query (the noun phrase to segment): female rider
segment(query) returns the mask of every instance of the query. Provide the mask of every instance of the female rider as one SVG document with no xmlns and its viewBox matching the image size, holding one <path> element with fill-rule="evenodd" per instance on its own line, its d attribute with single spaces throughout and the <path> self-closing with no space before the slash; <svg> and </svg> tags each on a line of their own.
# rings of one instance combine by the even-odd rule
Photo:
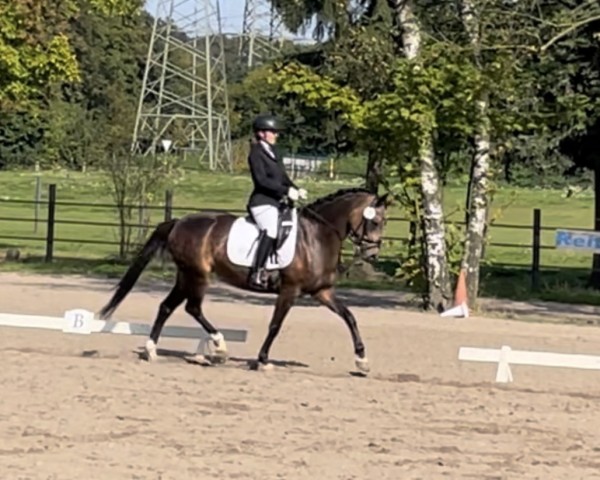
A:
<svg viewBox="0 0 600 480">
<path fill-rule="evenodd" d="M 254 187 L 248 202 L 248 208 L 260 231 L 259 242 L 249 280 L 252 287 L 266 289 L 266 280 L 263 275 L 267 259 L 274 249 L 278 232 L 279 208 L 281 202 L 286 196 L 294 201 L 307 198 L 307 191 L 297 187 L 288 176 L 281 157 L 276 153 L 273 147 L 282 128 L 278 119 L 271 115 L 259 115 L 253 122 L 253 136 L 248 161 Z"/>
</svg>

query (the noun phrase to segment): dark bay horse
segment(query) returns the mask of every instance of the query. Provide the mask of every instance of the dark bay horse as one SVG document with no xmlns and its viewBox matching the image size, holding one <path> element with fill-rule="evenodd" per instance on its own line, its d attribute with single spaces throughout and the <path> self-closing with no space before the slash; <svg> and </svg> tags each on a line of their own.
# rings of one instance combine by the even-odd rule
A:
<svg viewBox="0 0 600 480">
<path fill-rule="evenodd" d="M 288 265 L 270 274 L 277 275 L 277 282 L 269 291 L 278 295 L 266 337 L 258 355 L 257 367 L 267 367 L 270 348 L 295 300 L 301 295 L 310 295 L 343 319 L 351 332 L 357 369 L 368 373 L 369 368 L 364 346 L 353 314 L 336 296 L 334 288 L 343 241 L 349 237 L 365 260 L 374 259 L 379 253 L 388 204 L 388 195 L 379 196 L 361 188 L 351 188 L 338 191 L 299 208 L 295 250 Z M 202 302 L 209 284 L 209 276 L 214 272 L 219 279 L 240 289 L 251 290 L 247 282 L 249 269 L 235 264 L 228 257 L 227 244 L 230 230 L 238 217 L 225 213 L 195 213 L 159 224 L 120 281 L 112 298 L 100 311 L 101 318 L 109 318 L 132 288 L 144 269 L 159 250 L 167 250 L 177 267 L 175 285 L 160 306 L 146 345 L 146 353 L 149 360 L 157 358 L 156 348 L 162 328 L 173 311 L 186 299 L 185 310 L 202 326 L 211 337 L 216 355 L 223 361 L 227 358 L 227 348 L 222 334 L 207 320 L 202 311 Z"/>
</svg>

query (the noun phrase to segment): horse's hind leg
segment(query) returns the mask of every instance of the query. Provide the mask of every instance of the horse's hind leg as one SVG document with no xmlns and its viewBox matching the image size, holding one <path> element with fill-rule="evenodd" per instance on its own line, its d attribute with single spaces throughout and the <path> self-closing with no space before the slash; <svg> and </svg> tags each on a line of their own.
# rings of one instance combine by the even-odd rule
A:
<svg viewBox="0 0 600 480">
<path fill-rule="evenodd" d="M 159 337 L 163 327 L 167 320 L 173 312 L 185 299 L 185 294 L 180 286 L 179 275 L 176 284 L 160 305 L 157 315 L 151 330 L 150 336 L 146 343 L 145 349 L 147 359 L 150 361 L 157 359 L 157 345 Z"/>
<path fill-rule="evenodd" d="M 202 309 L 202 304 L 208 285 L 208 281 L 206 276 L 196 274 L 188 278 L 187 295 L 187 300 L 185 308 L 186 312 L 192 316 L 203 328 L 210 336 L 214 347 L 212 354 L 214 360 L 220 363 L 224 363 L 228 355 L 226 343 L 222 333 L 215 328 L 204 315 Z M 198 354 L 202 353 L 199 347 Z M 200 346 L 204 345 L 201 341 Z"/>
<path fill-rule="evenodd" d="M 283 287 L 277 298 L 275 308 L 268 328 L 268 332 L 259 352 L 258 361 L 251 365 L 253 369 L 269 369 L 273 367 L 269 362 L 269 352 L 274 341 L 280 331 L 282 325 L 285 318 L 292 307 L 298 295 L 296 287 L 288 288 Z"/>
</svg>

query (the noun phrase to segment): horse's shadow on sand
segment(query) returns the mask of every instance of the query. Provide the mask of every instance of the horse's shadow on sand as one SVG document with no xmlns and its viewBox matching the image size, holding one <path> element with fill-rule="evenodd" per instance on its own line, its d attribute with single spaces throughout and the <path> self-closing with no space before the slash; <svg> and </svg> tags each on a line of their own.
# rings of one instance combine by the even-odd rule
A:
<svg viewBox="0 0 600 480">
<path fill-rule="evenodd" d="M 211 367 L 222 366 L 209 355 L 205 355 L 207 362 L 199 361 L 195 354 L 187 351 L 157 348 L 157 353 L 158 357 L 167 360 L 181 361 L 190 364 L 206 367 Z M 235 364 L 239 367 L 245 366 L 250 370 L 255 370 L 257 367 L 257 358 L 239 357 L 232 356 L 227 358 L 227 364 Z M 276 367 L 285 368 L 309 368 L 309 365 L 304 363 L 293 360 L 283 360 L 269 359 L 269 363 Z M 141 361 L 147 361 L 147 356 L 145 350 L 141 348 L 132 352 Z"/>
<path fill-rule="evenodd" d="M 219 363 L 208 355 L 204 357 L 204 361 L 198 358 L 195 354 L 187 351 L 157 348 L 158 361 L 175 362 L 180 362 L 203 367 L 214 367 L 243 369 L 249 371 L 257 370 L 258 363 L 256 358 L 240 357 L 228 357 L 226 364 Z M 309 369 L 310 365 L 294 360 L 283 360 L 269 359 L 269 363 L 274 367 L 282 369 L 292 369 L 297 368 L 308 373 L 305 369 Z M 138 361 L 148 363 L 147 355 L 144 349 L 141 347 L 130 352 L 137 357 Z M 81 352 L 81 357 L 88 358 L 100 358 L 105 357 L 97 350 L 88 350 Z M 348 374 L 353 377 L 368 377 L 364 372 L 356 371 L 349 371 Z"/>
</svg>

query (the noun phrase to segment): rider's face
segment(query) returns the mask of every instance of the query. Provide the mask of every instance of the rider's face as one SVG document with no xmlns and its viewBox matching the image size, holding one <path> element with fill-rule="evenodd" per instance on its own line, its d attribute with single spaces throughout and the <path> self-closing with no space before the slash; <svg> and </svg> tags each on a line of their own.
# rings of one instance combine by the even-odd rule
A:
<svg viewBox="0 0 600 480">
<path fill-rule="evenodd" d="M 277 132 L 269 131 L 261 131 L 260 134 L 261 138 L 268 143 L 272 145 L 274 145 L 275 144 L 277 140 L 278 134 Z"/>
</svg>

